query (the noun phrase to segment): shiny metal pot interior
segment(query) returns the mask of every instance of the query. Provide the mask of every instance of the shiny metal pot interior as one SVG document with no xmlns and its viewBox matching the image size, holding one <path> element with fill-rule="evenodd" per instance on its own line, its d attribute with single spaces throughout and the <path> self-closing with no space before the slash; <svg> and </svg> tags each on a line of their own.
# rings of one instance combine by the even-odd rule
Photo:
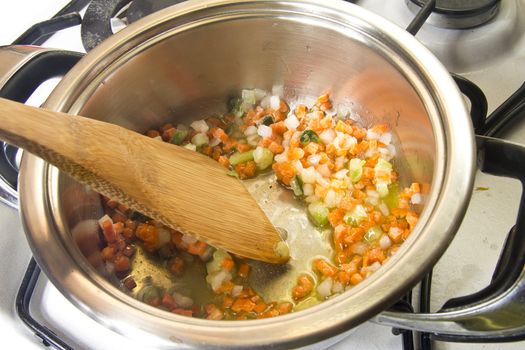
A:
<svg viewBox="0 0 525 350">
<path fill-rule="evenodd" d="M 211 346 L 230 348 L 296 347 L 318 342 L 350 329 L 386 308 L 417 282 L 427 269 L 432 266 L 448 245 L 464 214 L 472 186 L 474 163 L 474 143 L 469 119 L 459 92 L 445 69 L 428 51 L 406 32 L 354 5 L 341 1 L 242 1 L 203 0 L 186 2 L 154 14 L 129 26 L 93 50 L 72 69 L 50 96 L 44 107 L 109 121 L 140 132 L 169 121 L 185 121 L 224 111 L 226 98 L 244 88 L 272 89 L 275 84 L 284 86 L 284 97 L 289 100 L 304 99 L 330 90 L 335 103 L 346 105 L 361 116 L 363 123 L 386 122 L 393 127 L 399 156 L 395 163 L 401 179 L 410 179 L 431 185 L 418 225 L 400 251 L 376 273 L 355 288 L 309 309 L 273 319 L 228 322 L 193 319 L 168 313 L 141 303 L 121 291 L 105 277 L 98 251 L 95 222 L 102 214 L 99 197 L 33 156 L 25 154 L 22 161 L 20 180 L 20 205 L 27 236 L 36 258 L 50 279 L 67 298 L 96 320 L 129 337 L 134 337 L 151 345 L 200 347 Z"/>
</svg>

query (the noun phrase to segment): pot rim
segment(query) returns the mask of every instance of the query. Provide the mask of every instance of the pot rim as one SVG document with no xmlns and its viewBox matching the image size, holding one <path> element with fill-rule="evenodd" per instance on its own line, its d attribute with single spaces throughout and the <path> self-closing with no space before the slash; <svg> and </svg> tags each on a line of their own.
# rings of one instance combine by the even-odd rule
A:
<svg viewBox="0 0 525 350">
<path fill-rule="evenodd" d="M 364 31 L 371 45 L 378 45 L 389 53 L 394 55 L 392 59 L 417 91 L 430 116 L 436 139 L 436 158 L 432 187 L 427 205 L 414 232 L 395 256 L 376 273 L 351 290 L 311 308 L 273 319 L 228 322 L 197 319 L 176 315 L 151 307 L 124 294 L 94 271 L 75 249 L 67 246 L 61 237 L 60 226 L 54 214 L 59 208 L 52 192 L 56 185 L 58 170 L 25 151 L 21 164 L 20 177 L 20 205 L 23 223 L 31 248 L 38 262 L 54 285 L 74 304 L 97 321 L 127 336 L 169 345 L 180 344 L 237 348 L 265 348 L 270 341 L 275 348 L 298 346 L 322 340 L 347 330 L 369 319 L 397 300 L 423 276 L 442 254 L 452 239 L 464 215 L 473 186 L 475 150 L 473 133 L 469 117 L 458 89 L 443 65 L 413 37 L 402 29 L 379 17 L 355 5 L 335 0 L 322 1 L 306 0 L 273 1 L 269 0 L 197 0 L 176 5 L 144 18 L 109 38 L 84 57 L 62 80 L 45 103 L 45 108 L 77 114 L 93 87 L 114 67 L 167 34 L 166 25 L 177 24 L 169 31 L 189 29 L 183 22 L 185 18 L 197 13 L 214 20 L 240 13 L 261 15 L 262 9 L 272 6 L 267 15 L 284 14 L 314 18 L 350 36 L 358 28 Z M 148 39 L 145 43 L 137 45 L 145 34 L 160 29 L 162 34 Z M 73 260 L 77 266 L 64 263 Z"/>
</svg>

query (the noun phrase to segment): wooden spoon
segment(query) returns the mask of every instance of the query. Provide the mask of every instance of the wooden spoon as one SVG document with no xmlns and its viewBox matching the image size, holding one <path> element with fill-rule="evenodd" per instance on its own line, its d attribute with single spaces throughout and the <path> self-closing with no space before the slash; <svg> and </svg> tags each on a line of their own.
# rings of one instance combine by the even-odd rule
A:
<svg viewBox="0 0 525 350">
<path fill-rule="evenodd" d="M 226 169 L 206 156 L 193 151 L 144 136 L 116 125 L 82 117 L 28 106 L 0 98 L 0 139 L 24 149 L 42 158 L 97 191 L 172 228 L 194 236 L 212 245 L 241 256 L 272 263 L 284 263 L 289 259 L 287 247 L 278 232 L 239 180 L 226 174 Z"/>
</svg>

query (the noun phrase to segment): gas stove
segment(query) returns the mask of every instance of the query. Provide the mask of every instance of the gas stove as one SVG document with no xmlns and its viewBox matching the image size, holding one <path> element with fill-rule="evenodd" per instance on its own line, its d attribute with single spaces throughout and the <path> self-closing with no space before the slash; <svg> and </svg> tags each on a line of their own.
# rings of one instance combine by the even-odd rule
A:
<svg viewBox="0 0 525 350">
<path fill-rule="evenodd" d="M 442 61 L 449 71 L 470 80 L 482 90 L 487 99 L 487 107 L 489 115 L 525 82 L 525 0 L 494 0 L 436 1 L 434 9 L 428 20 L 412 26 L 411 32 Z M 43 275 L 32 275 L 26 272 L 31 256 L 17 212 L 12 206 L 0 205 L 0 220 L 4 233 L 0 246 L 0 275 L 4 277 L 4 287 L 0 295 L 0 324 L 5 342 L 27 349 L 41 349 L 46 343 L 21 321 L 15 310 L 16 298 L 21 284 L 34 284 L 34 290 L 27 301 L 28 310 L 37 325 L 54 334 L 59 341 L 55 348 L 94 349 L 109 349 L 118 346 L 134 349 L 146 349 L 148 344 L 136 344 L 89 318 L 65 299 Z M 491 176 L 478 172 L 475 181 L 475 189 L 465 218 L 453 242 L 433 270 L 431 289 L 430 310 L 438 310 L 448 299 L 477 292 L 489 283 L 507 234 L 515 221 L 521 193 L 520 182 L 510 179 Z M 151 12 L 181 1 L 169 0 L 108 0 L 82 1 L 20 0 L 14 3 L 1 5 L 0 18 L 0 46 L 19 41 L 31 41 L 43 46 L 81 52 L 89 51 L 113 32 Z M 396 349 L 409 348 L 409 334 L 395 335 L 390 327 L 369 322 L 360 326 L 348 337 L 329 349 L 335 350 L 351 348 L 364 349 Z M 409 27 L 414 18 L 430 0 L 358 0 L 353 2 L 405 28 Z M 28 28 L 35 24 L 49 19 L 73 2 L 77 4 L 80 14 L 60 19 L 50 25 L 70 26 L 49 37 L 35 39 L 31 36 L 21 37 Z M 525 341 L 514 341 L 506 343 L 465 343 L 433 341 L 430 347 L 434 349 L 521 349 L 525 347 Z M 525 122 L 515 121 L 511 125 L 498 131 L 499 136 L 525 145 Z M 42 85 L 26 103 L 39 106 L 59 79 L 52 79 Z M 7 158 L 16 163 L 16 152 L 9 149 Z M 415 287 L 412 299 L 417 300 L 420 289 Z M 415 348 L 428 348 L 428 343 L 421 345 L 416 341 Z"/>
</svg>

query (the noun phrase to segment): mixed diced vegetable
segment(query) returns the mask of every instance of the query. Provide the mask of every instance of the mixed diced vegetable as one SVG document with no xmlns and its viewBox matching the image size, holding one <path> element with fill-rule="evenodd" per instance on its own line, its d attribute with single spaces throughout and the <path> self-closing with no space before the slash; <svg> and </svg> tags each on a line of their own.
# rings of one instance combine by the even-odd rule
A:
<svg viewBox="0 0 525 350">
<path fill-rule="evenodd" d="M 305 271 L 297 280 L 295 286 L 289 292 L 290 300 L 264 300 L 249 284 L 250 265 L 247 261 L 155 222 L 109 199 L 105 200 L 107 215 L 100 219 L 100 225 L 106 245 L 101 251 L 108 270 L 121 279 L 122 285 L 139 299 L 151 305 L 182 315 L 212 319 L 246 319 L 272 317 L 292 312 L 296 305 L 307 298 L 322 300 L 338 294 L 358 284 L 381 267 L 399 248 L 417 223 L 418 215 L 413 207 L 422 203 L 421 187 L 417 182 L 401 190 L 393 162 L 396 152 L 388 125 L 378 124 L 368 127 L 361 126 L 346 116 L 335 113 L 328 94 L 321 95 L 312 107 L 299 104 L 293 109 L 278 95 L 269 95 L 261 90 L 242 90 L 241 97 L 228 100 L 229 113 L 219 117 L 211 117 L 195 121 L 188 126 L 167 124 L 156 130 L 149 130 L 147 135 L 209 156 L 228 169 L 230 175 L 243 179 L 248 179 L 271 170 L 280 184 L 292 191 L 298 202 L 304 202 L 309 221 L 320 229 L 331 229 L 331 242 L 335 253 L 333 259 L 315 258 L 310 271 Z M 137 248 L 160 261 L 176 282 L 193 266 L 201 264 L 206 272 L 205 280 L 211 296 L 206 302 L 197 303 L 191 296 L 194 291 L 171 287 L 158 286 L 153 278 L 135 282 L 133 276 L 133 261 Z"/>
</svg>

